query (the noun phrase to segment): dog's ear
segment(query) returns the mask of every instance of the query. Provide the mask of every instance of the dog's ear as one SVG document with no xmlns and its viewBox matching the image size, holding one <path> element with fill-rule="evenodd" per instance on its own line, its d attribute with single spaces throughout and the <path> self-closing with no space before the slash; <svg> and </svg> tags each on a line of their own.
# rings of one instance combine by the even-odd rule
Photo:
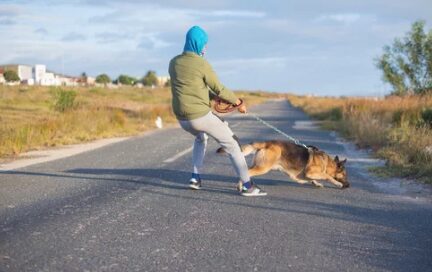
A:
<svg viewBox="0 0 432 272">
<path fill-rule="evenodd" d="M 336 162 L 337 163 L 337 167 L 340 169 L 344 169 L 345 167 L 344 168 L 346 161 L 347 163 L 347 159 L 344 160 Z"/>
<path fill-rule="evenodd" d="M 339 157 L 337 156 L 335 156 L 334 161 L 337 163 L 339 163 Z"/>
</svg>

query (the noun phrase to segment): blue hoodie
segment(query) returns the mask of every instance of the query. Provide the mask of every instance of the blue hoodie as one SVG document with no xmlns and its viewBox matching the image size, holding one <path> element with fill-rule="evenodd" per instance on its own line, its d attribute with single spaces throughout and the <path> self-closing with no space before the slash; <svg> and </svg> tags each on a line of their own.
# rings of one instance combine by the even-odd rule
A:
<svg viewBox="0 0 432 272">
<path fill-rule="evenodd" d="M 208 36 L 206 32 L 201 28 L 198 26 L 192 26 L 194 27 L 190 28 L 186 35 L 186 40 L 184 48 L 184 52 L 193 52 L 201 56 L 205 45 L 207 44 L 208 40 Z"/>
</svg>

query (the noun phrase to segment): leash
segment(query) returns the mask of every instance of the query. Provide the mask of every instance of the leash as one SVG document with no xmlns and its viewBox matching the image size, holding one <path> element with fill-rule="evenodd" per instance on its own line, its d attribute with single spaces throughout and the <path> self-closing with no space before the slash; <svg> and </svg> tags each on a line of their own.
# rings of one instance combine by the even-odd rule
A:
<svg viewBox="0 0 432 272">
<path fill-rule="evenodd" d="M 255 114 L 251 113 L 246 113 L 247 116 L 251 116 L 257 120 L 259 122 L 273 130 L 284 136 L 290 140 L 291 141 L 298 145 L 300 145 L 308 149 L 310 148 L 301 142 L 285 133 L 276 127 L 270 124 Z"/>
<path fill-rule="evenodd" d="M 233 105 L 230 103 L 220 98 L 217 98 L 214 107 L 215 110 L 220 113 L 227 113 L 231 112 L 235 110 L 245 102 L 241 99 L 240 98 L 241 103 L 238 105 Z M 251 116 L 264 125 L 287 138 L 291 141 L 298 145 L 300 145 L 308 149 L 310 148 L 304 144 L 301 143 L 296 139 L 290 136 L 274 126 L 265 121 L 255 114 L 251 113 L 246 113 L 247 116 Z"/>
</svg>

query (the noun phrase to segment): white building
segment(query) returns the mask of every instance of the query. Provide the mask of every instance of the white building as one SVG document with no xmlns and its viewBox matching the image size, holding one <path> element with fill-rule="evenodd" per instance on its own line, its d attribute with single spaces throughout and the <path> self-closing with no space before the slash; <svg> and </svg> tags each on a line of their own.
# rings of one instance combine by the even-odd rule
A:
<svg viewBox="0 0 432 272">
<path fill-rule="evenodd" d="M 60 85 L 65 86 L 77 86 L 79 85 L 78 80 L 79 82 L 79 78 L 72 77 L 68 76 L 60 75 L 56 75 L 56 76 L 60 83 Z"/>
<path fill-rule="evenodd" d="M 27 81 L 33 78 L 32 66 L 26 65 L 21 65 L 11 64 L 9 65 L 0 65 L 0 67 L 3 72 L 6 71 L 12 71 L 16 72 L 21 81 Z"/>
<path fill-rule="evenodd" d="M 17 73 L 21 81 L 26 81 L 34 78 L 33 77 L 32 67 L 27 65 L 18 65 L 17 68 Z"/>
<path fill-rule="evenodd" d="M 35 81 L 36 84 L 38 84 L 42 85 L 42 83 L 44 80 L 46 72 L 46 67 L 47 66 L 38 64 L 34 66 L 33 71 L 33 77 Z"/>
<path fill-rule="evenodd" d="M 157 85 L 160 86 L 165 86 L 165 85 L 170 79 L 170 77 L 168 76 L 159 76 L 157 77 L 158 83 Z"/>
<path fill-rule="evenodd" d="M 23 65 L 11 64 L 9 65 L 0 65 L 0 83 L 5 82 L 2 72 L 10 70 L 15 71 L 20 78 L 20 82 L 15 83 L 17 84 L 38 85 L 49 86 L 78 86 L 80 83 L 80 78 L 76 77 L 67 76 L 46 71 L 46 65 L 41 64 L 37 64 L 33 67 L 28 65 Z M 95 85 L 95 78 L 91 77 L 86 77 L 86 81 L 81 83 L 88 85 Z"/>
<path fill-rule="evenodd" d="M 47 72 L 46 70 L 46 66 L 41 64 L 38 64 L 34 66 L 33 71 L 33 76 L 36 84 L 44 86 L 53 86 L 68 85 L 72 85 L 73 81 L 71 80 L 67 77 L 59 75 L 57 75 L 51 72 Z"/>
</svg>

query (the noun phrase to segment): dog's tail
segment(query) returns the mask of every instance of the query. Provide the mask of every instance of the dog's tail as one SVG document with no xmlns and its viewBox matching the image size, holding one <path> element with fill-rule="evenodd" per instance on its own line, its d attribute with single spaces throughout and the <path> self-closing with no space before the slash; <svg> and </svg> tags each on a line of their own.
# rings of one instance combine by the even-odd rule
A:
<svg viewBox="0 0 432 272">
<path fill-rule="evenodd" d="M 244 156 L 246 156 L 258 150 L 262 149 L 266 147 L 266 143 L 264 142 L 256 142 L 248 144 L 244 145 L 241 145 L 241 150 Z M 216 152 L 219 154 L 223 154 L 227 152 L 226 151 L 223 147 L 219 147 Z"/>
</svg>

